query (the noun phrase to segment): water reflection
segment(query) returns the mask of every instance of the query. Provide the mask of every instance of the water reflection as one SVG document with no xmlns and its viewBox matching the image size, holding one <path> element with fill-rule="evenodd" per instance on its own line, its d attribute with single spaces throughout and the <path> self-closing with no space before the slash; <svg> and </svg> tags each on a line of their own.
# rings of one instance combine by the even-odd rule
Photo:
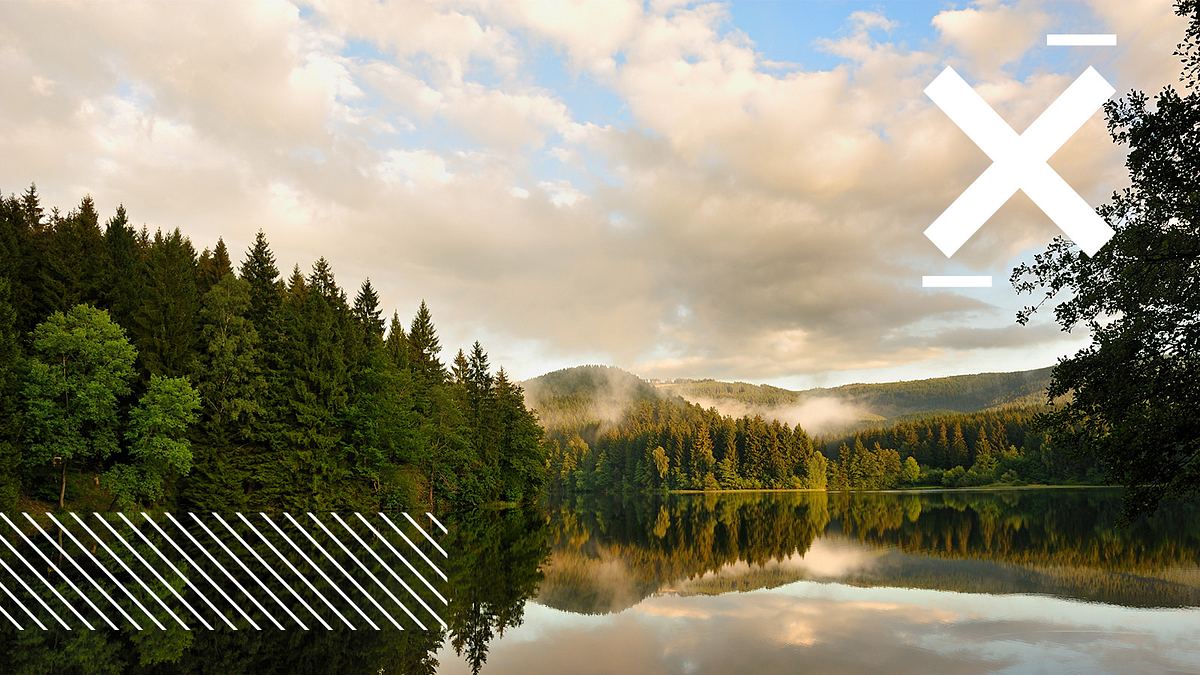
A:
<svg viewBox="0 0 1200 675">
<path fill-rule="evenodd" d="M 1193 672 L 1200 668 L 1200 656 L 1193 639 L 1200 631 L 1200 616 L 1189 610 L 1155 610 L 1085 604 L 1050 597 L 978 595 L 925 590 L 857 587 L 798 581 L 782 588 L 716 596 L 658 595 L 618 614 L 581 616 L 531 604 L 525 624 L 494 645 L 487 670 L 498 673 L 564 672 L 577 673 L 756 673 L 813 672 L 838 673 L 921 672 L 945 673 L 1010 672 Z M 448 659 L 445 672 L 463 672 L 457 663 Z"/>
<path fill-rule="evenodd" d="M 867 494 L 763 493 L 620 498 L 549 505 L 541 511 L 486 511 L 449 517 L 451 603 L 443 631 L 120 631 L 22 631 L 0 627 L 0 672 L 424 673 L 429 672 L 785 672 L 1065 670 L 1087 671 L 1200 670 L 1200 654 L 1193 642 L 1200 628 L 1200 516 L 1195 506 L 1170 509 L 1121 527 L 1119 492 L 1100 490 L 1021 490 L 1017 491 Z"/>
<path fill-rule="evenodd" d="M 1119 493 L 1103 490 L 1024 490 L 888 494 L 763 493 L 576 502 L 551 508 L 549 528 L 553 552 L 536 599 L 527 609 L 525 622 L 492 645 L 488 672 L 909 672 L 978 672 L 1017 671 L 1120 672 L 1197 671 L 1200 655 L 1193 637 L 1200 633 L 1200 589 L 1200 525 L 1194 507 L 1177 507 L 1121 527 Z M 443 650 L 444 671 L 462 672 L 462 666 Z"/>
<path fill-rule="evenodd" d="M 1200 605 L 1200 521 L 1195 506 L 1175 506 L 1132 524 L 1120 525 L 1120 494 L 1110 490 L 1016 490 L 1004 491 L 870 494 L 760 493 L 673 496 L 656 500 L 634 499 L 560 505 L 552 511 L 550 529 L 555 551 L 538 602 L 571 612 L 596 613 L 620 611 L 655 593 L 711 594 L 774 587 L 800 580 L 838 581 L 855 585 L 912 587 L 978 593 L 1034 593 L 1136 606 L 1190 607 Z"/>
<path fill-rule="evenodd" d="M 0 626 L 0 672 L 5 673 L 355 673 L 433 673 L 439 668 L 438 647 L 447 644 L 456 663 L 478 670 L 488 657 L 489 644 L 505 630 L 522 622 L 526 600 L 532 596 L 541 577 L 540 569 L 548 553 L 545 516 L 541 512 L 512 510 L 483 512 L 447 518 L 449 533 L 442 543 L 452 553 L 446 564 L 447 588 L 453 589 L 445 630 L 394 630 L 376 614 L 381 630 L 349 630 L 331 619 L 335 629 L 296 630 L 292 623 L 281 631 L 264 620 L 260 632 L 243 625 L 236 632 L 217 622 L 217 630 L 186 631 L 168 623 L 168 630 L 51 630 L 16 630 L 10 622 Z M 298 585 L 294 588 L 309 606 L 320 606 L 308 589 Z M 175 589 L 195 606 L 200 602 L 180 583 Z M 81 604 L 71 589 L 62 584 L 58 589 L 68 600 Z M 377 577 L 385 576 L 374 563 L 367 568 Z M 10 604 L 2 604 L 12 615 L 19 612 Z M 233 597 L 241 597 L 233 587 L 227 590 Z M 291 559 L 293 565 L 304 567 L 300 559 Z M 268 558 L 272 553 L 261 549 L 260 554 Z M 56 601 L 45 592 L 48 604 Z M 146 596 L 142 604 L 153 604 Z"/>
</svg>

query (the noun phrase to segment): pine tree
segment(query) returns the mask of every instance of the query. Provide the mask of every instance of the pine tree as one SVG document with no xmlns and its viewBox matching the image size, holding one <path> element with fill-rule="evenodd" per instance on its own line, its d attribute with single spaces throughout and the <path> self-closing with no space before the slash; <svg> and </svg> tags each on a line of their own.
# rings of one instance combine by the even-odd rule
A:
<svg viewBox="0 0 1200 675">
<path fill-rule="evenodd" d="M 64 311 L 80 303 L 98 304 L 100 296 L 103 241 L 93 200 L 87 195 L 78 208 L 65 217 L 53 217 L 49 231 L 41 238 L 45 254 L 38 271 L 35 292 L 41 303 L 40 312 L 46 314 L 52 311 Z"/>
<path fill-rule="evenodd" d="M 408 371 L 408 340 L 407 335 L 399 319 L 398 313 L 394 312 L 389 326 L 385 343 L 385 352 L 392 363 L 400 369 Z"/>
<path fill-rule="evenodd" d="M 452 362 L 450 374 L 451 380 L 454 384 L 462 385 L 464 396 L 466 392 L 466 387 L 470 379 L 470 366 L 464 351 L 460 348 Z"/>
<path fill-rule="evenodd" d="M 259 465 L 256 480 L 264 485 L 267 499 L 272 503 L 289 508 L 336 508 L 356 503 L 367 485 L 351 485 L 351 462 L 341 449 L 344 436 L 343 421 L 350 407 L 351 377 L 346 357 L 348 313 L 327 262 L 318 261 L 307 280 L 301 280 L 296 269 L 289 285 L 286 299 L 279 311 L 279 337 L 270 368 L 271 417 L 274 424 L 270 436 L 271 449 L 279 460 L 278 465 Z"/>
<path fill-rule="evenodd" d="M 691 461 L 692 477 L 691 484 L 694 489 L 707 489 L 716 486 L 716 479 L 713 471 L 715 464 L 712 439 L 707 425 L 702 425 L 695 430 L 691 443 Z"/>
<path fill-rule="evenodd" d="M 21 214 L 24 220 L 26 227 L 35 233 L 40 232 L 44 225 L 44 210 L 40 203 L 40 200 L 35 183 L 31 183 L 28 189 L 22 194 L 21 201 Z"/>
<path fill-rule="evenodd" d="M 114 217 L 109 220 L 105 228 L 103 249 L 105 262 L 102 277 L 101 297 L 112 317 L 118 324 L 129 329 L 135 327 L 134 318 L 141 305 L 144 294 L 145 277 L 144 252 L 139 249 L 137 234 L 130 225 L 124 205 L 119 205 Z"/>
<path fill-rule="evenodd" d="M 963 432 L 961 424 L 956 423 L 954 429 L 953 435 L 950 446 L 951 455 L 949 463 L 956 466 L 965 466 L 968 462 L 968 447 Z"/>
<path fill-rule="evenodd" d="M 417 385 L 427 388 L 444 382 L 446 375 L 445 368 L 438 356 L 441 350 L 440 341 L 433 323 L 431 314 L 426 303 L 422 300 L 416 315 L 412 321 L 408 335 L 408 349 L 409 365 Z"/>
<path fill-rule="evenodd" d="M 244 485 L 249 476 L 249 467 L 258 453 L 253 438 L 253 430 L 258 428 L 264 413 L 263 403 L 267 387 L 257 331 L 246 316 L 250 308 L 250 285 L 230 272 L 205 295 L 202 312 L 201 351 L 193 377 L 202 400 L 201 419 L 195 433 L 195 467 L 183 485 L 185 503 L 201 509 L 238 509 L 247 506 Z"/>
<path fill-rule="evenodd" d="M 197 283 L 199 292 L 202 297 L 227 275 L 233 272 L 232 264 L 227 247 L 223 240 L 219 238 L 215 247 L 212 251 L 205 249 L 200 256 L 197 266 Z"/>
<path fill-rule="evenodd" d="M 951 460 L 950 444 L 947 427 L 944 422 L 939 425 L 937 444 L 937 454 L 936 461 L 946 467 L 954 466 Z"/>
<path fill-rule="evenodd" d="M 261 333 L 270 325 L 269 319 L 281 303 L 281 291 L 279 283 L 279 271 L 276 265 L 276 259 L 270 248 L 264 233 L 260 230 L 256 235 L 255 242 L 248 251 L 246 259 L 241 266 L 240 275 L 250 286 L 250 294 L 251 302 L 248 316 Z"/>
<path fill-rule="evenodd" d="M 488 357 L 477 340 L 466 363 L 464 382 L 468 420 L 471 429 L 472 445 L 482 471 L 483 490 L 489 493 L 494 492 L 499 484 L 504 470 L 500 465 L 500 455 L 511 450 L 520 452 L 515 449 L 504 447 L 506 429 L 504 424 L 514 424 L 521 413 L 515 410 L 499 410 L 497 405 L 500 394 L 499 385 L 493 390 L 494 380 L 489 371 Z M 507 419 L 499 419 L 501 415 L 508 415 Z M 512 386 L 505 380 L 505 387 Z"/>
<path fill-rule="evenodd" d="M 326 258 L 320 257 L 314 264 L 313 269 L 308 278 L 308 284 L 310 289 L 321 297 L 332 306 L 336 307 L 346 305 L 345 293 L 338 287 L 331 264 Z"/>
<path fill-rule="evenodd" d="M 383 339 L 384 323 L 380 306 L 379 298 L 368 277 L 362 284 L 354 302 L 353 313 L 355 319 L 363 330 L 368 339 L 373 342 Z"/>
<path fill-rule="evenodd" d="M 134 342 L 138 349 L 143 367 L 149 374 L 175 377 L 190 374 L 193 370 L 197 342 L 200 301 L 196 278 L 196 254 L 191 244 L 177 228 L 168 235 L 157 231 L 147 253 L 146 284 L 140 304 L 134 316 L 134 325 L 131 331 Z"/>
</svg>

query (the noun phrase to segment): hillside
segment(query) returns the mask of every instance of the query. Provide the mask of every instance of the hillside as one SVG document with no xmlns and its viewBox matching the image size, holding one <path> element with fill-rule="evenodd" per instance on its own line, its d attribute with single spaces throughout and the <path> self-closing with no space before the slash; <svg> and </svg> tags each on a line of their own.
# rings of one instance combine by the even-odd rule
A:
<svg viewBox="0 0 1200 675">
<path fill-rule="evenodd" d="M 596 365 L 585 365 L 551 372 L 522 382 L 527 406 L 536 411 L 543 426 L 551 430 L 565 428 L 576 429 L 608 422 L 617 422 L 635 403 L 660 399 L 670 396 L 633 374 L 616 367 Z"/>
<path fill-rule="evenodd" d="M 575 428 L 617 421 L 636 403 L 664 399 L 685 400 L 733 417 L 758 416 L 804 427 L 808 432 L 829 435 L 932 414 L 967 413 L 1003 406 L 1041 404 L 1051 368 L 1004 373 L 988 373 L 873 384 L 853 384 L 796 391 L 772 386 L 710 380 L 681 380 L 651 383 L 623 369 L 607 366 L 589 365 L 558 370 L 523 382 L 527 405 L 536 410 L 547 429 Z"/>
<path fill-rule="evenodd" d="M 819 388 L 796 391 L 765 385 L 709 380 L 680 380 L 657 384 L 659 390 L 734 415 L 756 415 L 801 424 L 810 430 L 824 433 L 842 431 L 874 422 L 933 412 L 971 412 L 1004 405 L 1040 403 L 1050 377 L 1050 367 L 1035 370 L 1004 373 L 988 373 L 873 384 L 852 384 L 831 388 Z"/>
</svg>

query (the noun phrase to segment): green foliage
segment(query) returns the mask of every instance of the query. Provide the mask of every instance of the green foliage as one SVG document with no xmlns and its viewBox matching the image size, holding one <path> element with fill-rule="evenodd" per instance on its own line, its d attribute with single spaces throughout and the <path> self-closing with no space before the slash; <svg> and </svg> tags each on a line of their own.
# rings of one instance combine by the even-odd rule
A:
<svg viewBox="0 0 1200 675">
<path fill-rule="evenodd" d="M 138 349 L 144 371 L 152 375 L 181 376 L 191 373 L 196 352 L 195 343 L 198 332 L 200 298 L 196 275 L 196 254 L 191 244 L 177 229 L 168 234 L 156 232 L 145 253 L 145 284 L 138 299 L 137 308 L 134 312 L 131 336 Z"/>
<path fill-rule="evenodd" d="M 24 389 L 25 411 L 25 432 L 28 443 L 27 462 L 44 465 L 53 462 L 61 468 L 60 504 L 64 498 L 67 466 L 72 462 L 91 463 L 106 459 L 120 449 L 119 399 L 129 393 L 136 353 L 120 326 L 111 321 L 107 312 L 85 305 L 76 305 L 68 313 L 56 312 L 33 331 L 33 347 Z"/>
<path fill-rule="evenodd" d="M 775 488 L 825 487 L 826 462 L 804 430 L 756 417 L 735 420 L 674 397 L 635 398 L 617 421 L 601 425 L 586 413 L 572 417 L 583 422 L 577 427 L 552 427 L 550 433 L 552 448 L 549 459 L 549 473 L 554 491 L 612 492 L 621 490 Z M 566 401 L 573 406 L 588 398 L 550 394 L 552 400 Z M 590 397 L 594 401 L 607 399 L 603 397 Z"/>
<path fill-rule="evenodd" d="M 243 485 L 247 476 L 246 458 L 253 443 L 253 434 L 264 413 L 263 401 L 267 386 L 263 371 L 260 339 L 257 330 L 246 316 L 250 309 L 250 284 L 228 272 L 205 294 L 201 316 L 202 327 L 197 367 L 193 375 L 202 403 L 200 423 L 194 433 L 195 467 L 182 486 L 185 503 L 206 510 L 246 507 Z"/>
<path fill-rule="evenodd" d="M 920 467 L 917 461 L 914 457 L 908 456 L 904 461 L 901 476 L 903 483 L 911 485 L 917 483 L 920 477 Z"/>
<path fill-rule="evenodd" d="M 1100 483 L 1090 462 L 1065 449 L 1037 429 L 1039 417 L 1052 408 L 1042 405 L 1014 405 L 971 413 L 941 414 L 906 419 L 891 425 L 862 430 L 854 435 L 825 441 L 824 447 L 829 450 L 841 443 L 852 443 L 856 437 L 866 444 L 878 444 L 885 448 L 896 448 L 902 458 L 912 457 L 922 468 L 922 476 L 917 481 L 921 484 L 941 484 L 941 472 L 961 465 L 972 474 L 965 485 L 981 485 L 994 482 L 1008 470 L 1025 480 L 1044 483 Z"/>
<path fill-rule="evenodd" d="M 128 462 L 118 464 L 107 471 L 103 481 L 122 508 L 131 508 L 140 504 L 154 504 L 163 501 L 167 482 L 187 474 L 191 470 L 193 459 L 191 444 L 187 437 L 189 428 L 196 422 L 200 401 L 200 397 L 185 378 L 166 378 L 153 375 L 147 390 L 130 414 L 126 437 L 129 443 Z"/>
<path fill-rule="evenodd" d="M 23 358 L 16 322 L 16 313 L 11 303 L 10 283 L 7 278 L 0 276 L 0 511 L 12 508 L 20 492 L 20 467 L 21 457 L 19 385 Z"/>
<path fill-rule="evenodd" d="M 440 358 L 441 345 L 429 306 L 422 302 L 407 333 L 395 313 L 385 333 L 379 293 L 366 280 L 350 304 L 327 259 L 319 258 L 306 278 L 297 267 L 285 285 L 265 234 L 259 231 L 236 275 L 223 240 L 200 254 L 181 231 L 135 232 L 123 206 L 102 230 L 91 198 L 66 216 L 45 212 L 33 185 L 23 195 L 0 198 L 0 506 L 15 502 L 22 484 L 28 497 L 47 499 L 52 476 L 65 506 L 67 486 L 88 485 L 102 473 L 104 485 L 88 497 L 124 505 L 166 503 L 207 510 L 278 509 L 396 509 L 533 500 L 544 486 L 547 446 L 536 418 L 525 406 L 523 390 L 502 371 L 494 374 L 481 344 L 473 347 L 459 378 L 451 381 Z M 27 360 L 21 345 L 34 346 Z"/>
<path fill-rule="evenodd" d="M 1196 270 L 1200 262 L 1200 205 L 1195 184 L 1200 172 L 1200 91 L 1166 87 L 1152 99 L 1140 91 L 1106 104 L 1109 132 L 1116 143 L 1126 146 L 1130 185 L 1098 210 L 1115 230 L 1115 236 L 1094 256 L 1087 256 L 1061 236 L 1031 262 L 1015 269 L 1011 278 L 1017 291 L 1042 294 L 1041 301 L 1017 315 L 1022 324 L 1044 303 L 1063 297 L 1054 308 L 1054 317 L 1065 331 L 1082 326 L 1092 335 L 1092 343 L 1054 367 L 1050 394 L 1073 396 L 1065 405 L 1047 416 L 1047 425 L 1063 443 L 1098 460 L 1109 474 L 1129 487 L 1127 505 L 1131 511 L 1153 508 L 1164 497 L 1194 496 L 1200 489 L 1200 333 L 1197 329 L 1200 299 L 1196 292 Z M 1187 0 L 1178 4 L 1177 13 L 1190 18 L 1187 34 L 1178 52 L 1184 62 L 1183 78 L 1194 86 L 1200 61 L 1200 9 L 1194 0 Z"/>
</svg>

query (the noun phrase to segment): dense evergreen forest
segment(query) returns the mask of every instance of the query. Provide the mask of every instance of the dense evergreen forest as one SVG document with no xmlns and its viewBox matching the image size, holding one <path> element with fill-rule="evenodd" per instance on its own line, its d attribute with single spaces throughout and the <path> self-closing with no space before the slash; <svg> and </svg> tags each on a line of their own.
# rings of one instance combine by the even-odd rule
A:
<svg viewBox="0 0 1200 675">
<path fill-rule="evenodd" d="M 422 301 L 407 330 L 395 312 L 387 322 L 375 289 L 365 280 L 352 300 L 337 283 L 330 262 L 321 257 L 306 275 L 297 266 L 284 278 L 262 231 L 236 269 L 223 240 L 199 252 L 182 232 L 134 228 L 123 206 L 103 224 L 90 196 L 67 214 L 44 207 L 34 187 L 0 200 L 0 509 L 28 499 L 91 510 L 153 506 L 222 510 L 270 509 L 379 510 L 521 500 L 541 493 L 546 457 L 542 429 L 525 406 L 522 389 L 501 369 L 494 373 L 479 343 L 446 366 L 430 310 Z"/>
<path fill-rule="evenodd" d="M 578 431 L 556 431 L 550 458 L 550 474 L 554 485 L 562 490 L 592 492 L 674 489 L 797 488 L 824 489 L 826 482 L 826 460 L 803 429 L 759 417 L 735 419 L 676 398 L 637 402 L 617 425 L 601 427 L 590 442 Z"/>
<path fill-rule="evenodd" d="M 815 439 L 802 428 L 759 416 L 732 417 L 687 401 L 615 368 L 587 366 L 551 373 L 528 383 L 532 404 L 545 421 L 552 444 L 548 467 L 552 489 L 564 493 L 669 490 L 792 488 L 821 489 L 880 489 L 927 485 L 962 487 L 994 484 L 1103 482 L 1103 478 L 1085 458 L 1056 449 L 1048 435 L 1035 431 L 1038 417 L 1049 409 L 1046 405 L 1015 404 L 966 413 L 930 413 L 909 417 L 840 438 Z M 1046 371 L 1033 371 L 1019 378 L 1018 393 L 1029 379 L 1043 378 Z M 906 388 L 911 391 L 931 391 L 934 387 L 917 384 Z"/>
<path fill-rule="evenodd" d="M 839 458 L 830 477 L 830 486 L 836 488 L 857 487 L 872 489 L 899 487 L 906 484 L 943 485 L 950 487 L 980 486 L 995 483 L 1104 483 L 1106 479 L 1095 463 L 1086 456 L 1055 446 L 1050 435 L 1040 430 L 1040 418 L 1049 408 L 1045 405 L 1014 405 L 968 413 L 935 414 L 917 417 L 862 431 L 851 436 L 824 442 L 825 451 Z"/>
</svg>

